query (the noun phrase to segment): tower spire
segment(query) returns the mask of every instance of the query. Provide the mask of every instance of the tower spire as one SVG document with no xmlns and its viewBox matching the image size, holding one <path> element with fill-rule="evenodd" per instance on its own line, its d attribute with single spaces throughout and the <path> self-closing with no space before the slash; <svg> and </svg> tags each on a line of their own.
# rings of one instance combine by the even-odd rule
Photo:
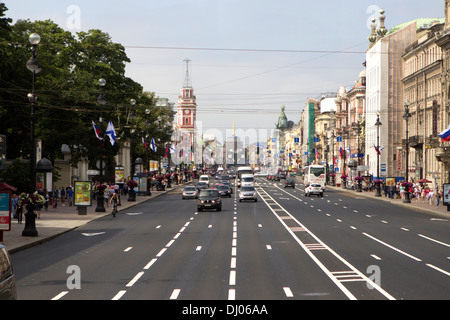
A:
<svg viewBox="0 0 450 320">
<path fill-rule="evenodd" d="M 184 60 L 183 60 L 186 64 L 186 73 L 185 77 L 184 86 L 186 88 L 190 88 L 191 86 L 189 74 L 189 62 L 191 62 L 191 60 L 187 58 Z"/>
</svg>

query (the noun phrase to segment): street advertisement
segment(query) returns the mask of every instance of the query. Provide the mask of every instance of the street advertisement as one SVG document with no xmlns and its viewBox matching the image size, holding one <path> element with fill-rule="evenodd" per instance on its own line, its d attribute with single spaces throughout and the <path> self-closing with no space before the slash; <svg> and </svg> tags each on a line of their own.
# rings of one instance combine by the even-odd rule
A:
<svg viewBox="0 0 450 320">
<path fill-rule="evenodd" d="M 450 206 L 450 184 L 443 184 L 443 205 L 446 206 Z"/>
<path fill-rule="evenodd" d="M 77 206 L 91 206 L 92 204 L 92 182 L 90 181 L 75 181 L 74 184 L 74 205 Z"/>
<path fill-rule="evenodd" d="M 115 182 L 118 183 L 125 183 L 125 181 L 124 168 L 119 166 L 115 167 Z"/>
<path fill-rule="evenodd" d="M 11 227 L 11 193 L 9 192 L 0 192 L 0 231 L 10 231 Z"/>
</svg>

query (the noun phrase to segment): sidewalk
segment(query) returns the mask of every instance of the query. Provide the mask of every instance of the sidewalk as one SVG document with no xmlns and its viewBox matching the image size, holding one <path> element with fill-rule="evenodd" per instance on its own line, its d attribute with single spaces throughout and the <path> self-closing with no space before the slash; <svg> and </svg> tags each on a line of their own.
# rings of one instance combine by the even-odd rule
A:
<svg viewBox="0 0 450 320">
<path fill-rule="evenodd" d="M 340 192 L 345 192 L 352 195 L 356 197 L 364 197 L 376 199 L 381 201 L 385 201 L 397 205 L 410 208 L 412 210 L 418 210 L 429 214 L 433 214 L 439 216 L 444 219 L 450 219 L 450 211 L 447 211 L 447 207 L 442 205 L 442 201 L 440 201 L 439 207 L 436 207 L 435 204 L 431 205 L 425 199 L 425 203 L 420 199 L 418 200 L 415 198 L 410 199 L 412 203 L 403 203 L 403 199 L 390 199 L 389 197 L 385 197 L 383 191 L 381 197 L 375 197 L 375 191 L 368 191 L 356 192 L 356 190 L 348 189 L 344 189 L 341 187 L 330 186 L 328 184 L 325 188 Z"/>
<path fill-rule="evenodd" d="M 26 237 L 21 235 L 25 227 L 25 216 L 21 224 L 18 223 L 17 219 L 13 219 L 11 225 L 11 231 L 3 231 L 3 243 L 11 254 L 13 253 L 32 246 L 37 245 L 54 238 L 59 235 L 79 227 L 103 216 L 111 214 L 111 207 L 105 207 L 106 212 L 94 212 L 98 203 L 94 200 L 92 206 L 87 207 L 87 215 L 78 215 L 77 207 L 73 206 L 61 206 L 59 203 L 57 209 L 49 208 L 48 210 L 42 209 L 39 220 L 36 217 L 36 228 L 38 232 L 38 236 L 34 237 Z M 172 184 L 172 188 L 168 188 L 164 191 L 151 191 L 151 196 L 136 196 L 136 202 L 129 202 L 125 196 L 121 196 L 121 206 L 118 207 L 119 212 L 125 210 L 138 204 L 152 199 L 161 195 L 185 187 L 181 184 L 179 185 Z"/>
</svg>

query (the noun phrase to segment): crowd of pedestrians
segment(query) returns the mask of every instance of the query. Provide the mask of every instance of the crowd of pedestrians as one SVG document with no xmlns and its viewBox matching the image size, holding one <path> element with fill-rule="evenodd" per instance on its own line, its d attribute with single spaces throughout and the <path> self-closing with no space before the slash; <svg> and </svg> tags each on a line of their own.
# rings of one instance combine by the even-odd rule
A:
<svg viewBox="0 0 450 320">
<path fill-rule="evenodd" d="M 421 183 L 417 182 L 413 183 L 409 186 L 404 186 L 403 182 L 400 181 L 395 183 L 395 185 L 387 185 L 383 182 L 382 188 L 385 196 L 391 198 L 404 199 L 406 189 L 409 193 L 409 197 L 411 201 L 426 203 L 430 205 L 438 207 L 441 202 L 442 198 L 442 191 L 437 185 L 436 188 L 431 188 L 425 183 Z"/>
</svg>

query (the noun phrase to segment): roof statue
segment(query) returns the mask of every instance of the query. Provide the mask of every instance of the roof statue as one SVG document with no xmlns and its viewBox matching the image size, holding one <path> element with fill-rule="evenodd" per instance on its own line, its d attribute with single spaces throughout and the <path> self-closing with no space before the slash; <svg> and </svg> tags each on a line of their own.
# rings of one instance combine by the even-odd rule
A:
<svg viewBox="0 0 450 320">
<path fill-rule="evenodd" d="M 276 128 L 282 130 L 287 128 L 288 126 L 288 121 L 284 111 L 285 110 L 285 106 L 283 105 L 281 108 L 281 112 L 279 118 L 278 117 L 278 122 L 275 124 Z"/>
</svg>

